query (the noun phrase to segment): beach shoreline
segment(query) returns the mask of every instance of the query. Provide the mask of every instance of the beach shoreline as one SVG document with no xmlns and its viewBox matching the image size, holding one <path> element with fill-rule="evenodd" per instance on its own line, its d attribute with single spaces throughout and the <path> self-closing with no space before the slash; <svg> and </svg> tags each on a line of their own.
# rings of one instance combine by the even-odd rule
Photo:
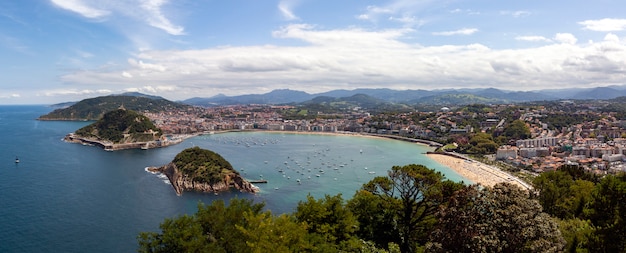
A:
<svg viewBox="0 0 626 253">
<path fill-rule="evenodd" d="M 498 168 L 452 153 L 441 153 L 427 152 L 426 156 L 436 162 L 452 170 L 458 174 L 466 181 L 473 184 L 479 184 L 491 187 L 497 183 L 506 182 L 517 185 L 523 189 L 529 190 L 533 187 L 515 176 L 503 171 Z M 373 138 L 390 139 L 410 142 L 418 145 L 422 145 L 431 147 L 442 144 L 423 140 L 408 138 L 399 138 L 395 136 L 375 134 L 367 134 L 351 132 L 328 132 L 306 131 L 262 130 L 257 129 L 253 130 L 231 130 L 199 133 L 189 137 L 211 134 L 216 134 L 232 132 L 262 132 L 282 134 L 299 134 L 320 135 L 353 136 L 358 137 Z"/>
<path fill-rule="evenodd" d="M 249 129 L 248 129 L 244 130 L 231 130 L 211 131 L 199 132 L 201 133 L 187 134 L 191 136 L 185 138 L 205 135 L 226 133 L 235 132 L 262 132 L 284 134 L 297 134 L 320 135 L 349 136 L 361 137 L 370 138 L 375 138 L 390 139 L 404 141 L 426 146 L 435 147 L 442 146 L 441 144 L 433 141 L 390 135 L 379 134 L 365 133 L 345 131 L 336 131 L 332 132 L 320 131 L 298 131 L 276 130 Z"/>
<path fill-rule="evenodd" d="M 473 160 L 450 154 L 442 153 L 432 153 L 428 152 L 426 156 L 438 163 L 451 169 L 472 183 L 491 187 L 498 183 L 507 182 L 519 186 L 520 188 L 529 190 L 533 187 L 524 182 L 520 179 L 510 174 L 492 166 Z"/>
</svg>

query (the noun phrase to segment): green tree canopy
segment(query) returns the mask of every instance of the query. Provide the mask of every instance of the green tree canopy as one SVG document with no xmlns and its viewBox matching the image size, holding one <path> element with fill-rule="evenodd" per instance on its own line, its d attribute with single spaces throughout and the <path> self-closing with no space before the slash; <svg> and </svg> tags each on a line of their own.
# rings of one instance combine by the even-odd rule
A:
<svg viewBox="0 0 626 253">
<path fill-rule="evenodd" d="M 486 133 L 479 132 L 472 136 L 468 144 L 464 147 L 467 153 L 474 154 L 492 154 L 496 152 L 499 145 L 493 140 L 492 136 Z"/>
<path fill-rule="evenodd" d="M 80 136 L 87 137 L 95 137 L 104 140 L 110 141 L 114 143 L 119 143 L 123 140 L 125 135 L 130 135 L 134 141 L 151 141 L 161 136 L 162 130 L 156 127 L 150 120 L 150 119 L 136 112 L 122 109 L 118 109 L 104 114 L 103 117 L 94 123 L 79 129 L 75 133 Z M 150 133 L 151 130 L 155 134 Z"/>
<path fill-rule="evenodd" d="M 509 124 L 509 125 L 505 127 L 503 134 L 505 136 L 509 139 L 519 140 L 520 139 L 526 139 L 531 137 L 530 129 L 529 128 L 524 121 L 520 120 L 514 120 L 514 121 Z"/>
<path fill-rule="evenodd" d="M 347 205 L 356 217 L 359 223 L 359 229 L 356 233 L 361 239 L 374 242 L 378 247 L 387 248 L 389 242 L 399 242 L 401 241 L 398 229 L 397 229 L 395 220 L 396 218 L 396 208 L 391 208 L 396 204 L 385 200 L 379 196 L 365 190 L 360 190 L 349 200 Z"/>
<path fill-rule="evenodd" d="M 276 252 L 280 253 L 295 252 L 359 252 L 386 253 L 386 250 L 377 248 L 373 243 L 355 238 L 352 234 L 359 226 L 343 203 L 342 198 L 338 195 L 318 200 L 309 197 L 306 201 L 299 204 L 298 219 L 295 215 L 287 214 L 275 216 L 269 211 L 262 211 L 264 204 L 253 204 L 252 200 L 231 199 L 229 205 L 225 205 L 222 200 L 217 200 L 209 205 L 199 204 L 197 213 L 191 216 L 187 215 L 172 219 L 166 219 L 160 226 L 162 232 L 143 232 L 138 235 L 139 252 L 244 252 Z M 399 252 L 397 248 L 392 244 L 390 248 L 390 252 Z"/>
<path fill-rule="evenodd" d="M 437 214 L 439 222 L 432 235 L 432 241 L 426 249 L 430 252 L 559 252 L 565 247 L 565 241 L 561 235 L 556 222 L 547 214 L 542 212 L 541 205 L 535 200 L 531 199 L 528 193 L 515 185 L 504 183 L 499 183 L 492 188 L 475 185 L 460 190 L 449 200 L 449 204 L 441 209 Z"/>
<path fill-rule="evenodd" d="M 626 172 L 616 176 L 610 175 L 605 176 L 596 187 L 593 193 L 591 202 L 585 210 L 587 216 L 596 229 L 597 240 L 592 243 L 592 248 L 600 252 L 626 252 Z"/>
<path fill-rule="evenodd" d="M 200 148 L 196 146 L 197 147 L 188 148 L 177 154 L 173 161 L 177 168 L 184 174 L 191 176 L 192 180 L 200 182 L 210 183 L 213 184 L 222 181 L 224 174 L 237 173 L 231 164 L 220 155 L 212 151 Z"/>
<path fill-rule="evenodd" d="M 355 233 L 358 228 L 358 222 L 350 210 L 346 207 L 340 194 L 333 196 L 326 195 L 323 199 L 316 199 L 309 194 L 306 201 L 300 201 L 294 214 L 298 222 L 302 222 L 306 224 L 309 232 L 312 236 L 313 241 L 317 241 L 316 245 L 332 251 L 336 251 L 349 250 L 358 243 Z"/>
<path fill-rule="evenodd" d="M 399 245 L 401 252 L 414 252 L 418 246 L 426 243 L 430 232 L 436 221 L 434 216 L 440 205 L 444 203 L 453 192 L 463 187 L 463 183 L 456 183 L 448 180 L 440 173 L 421 165 L 412 164 L 404 166 L 393 166 L 386 177 L 377 177 L 364 185 L 363 190 L 367 191 L 380 199 L 389 210 L 394 226 L 390 234 L 397 234 L 399 241 L 392 241 Z M 360 217 L 358 221 L 367 221 L 365 217 Z M 382 224 L 373 226 L 386 226 Z"/>
<path fill-rule="evenodd" d="M 139 252 L 245 252 L 249 250 L 246 233 L 236 226 L 246 226 L 245 220 L 250 217 L 262 214 L 263 204 L 253 204 L 251 200 L 237 199 L 231 199 L 230 203 L 227 207 L 222 200 L 216 200 L 210 205 L 199 204 L 197 214 L 190 216 L 184 216 L 174 219 L 167 219 L 160 225 L 161 233 L 149 232 L 140 233 L 139 238 Z"/>
</svg>

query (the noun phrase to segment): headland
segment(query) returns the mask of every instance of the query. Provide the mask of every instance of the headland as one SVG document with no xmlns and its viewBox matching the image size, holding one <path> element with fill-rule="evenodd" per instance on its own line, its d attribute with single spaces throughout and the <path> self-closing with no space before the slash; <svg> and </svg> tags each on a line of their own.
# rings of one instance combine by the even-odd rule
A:
<svg viewBox="0 0 626 253">
<path fill-rule="evenodd" d="M 260 189 L 245 179 L 233 168 L 231 164 L 220 155 L 212 151 L 196 147 L 192 147 L 184 150 L 177 154 L 173 161 L 161 167 L 148 167 L 147 171 L 163 173 L 166 176 L 176 192 L 177 195 L 181 195 L 185 191 L 212 192 L 216 194 L 220 192 L 228 191 L 232 187 L 242 192 L 255 193 Z"/>
</svg>

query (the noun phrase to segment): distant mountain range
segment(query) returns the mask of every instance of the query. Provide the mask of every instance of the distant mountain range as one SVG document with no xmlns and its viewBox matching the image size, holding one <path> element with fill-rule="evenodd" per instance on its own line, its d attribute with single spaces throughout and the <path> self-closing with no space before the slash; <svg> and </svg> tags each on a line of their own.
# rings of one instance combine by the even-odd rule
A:
<svg viewBox="0 0 626 253">
<path fill-rule="evenodd" d="M 386 111 L 398 111 L 413 110 L 414 106 L 426 108 L 441 106 L 476 104 L 495 104 L 561 100 L 565 99 L 580 100 L 607 100 L 626 96 L 626 86 L 610 86 L 596 88 L 560 89 L 533 91 L 506 91 L 493 88 L 481 89 L 418 90 L 366 89 L 344 90 L 336 90 L 314 94 L 288 89 L 278 89 L 265 94 L 255 94 L 235 96 L 227 96 L 222 94 L 208 98 L 193 98 L 177 102 L 173 102 L 158 96 L 153 96 L 140 93 L 127 93 L 86 99 L 79 102 L 69 102 L 53 105 L 57 109 L 46 115 L 41 115 L 40 120 L 97 120 L 106 112 L 122 107 L 139 112 L 148 111 L 165 111 L 175 109 L 185 109 L 190 105 L 210 107 L 215 106 L 246 104 L 279 104 L 302 105 L 320 112 L 332 112 L 338 110 L 351 110 L 355 108 L 362 108 L 371 112 Z"/>
<path fill-rule="evenodd" d="M 494 88 L 476 89 L 421 90 L 395 90 L 383 88 L 375 89 L 337 90 L 314 94 L 288 89 L 279 89 L 263 94 L 254 94 L 234 96 L 219 95 L 207 98 L 197 97 L 181 101 L 186 104 L 202 106 L 214 106 L 244 104 L 293 104 L 314 102 L 317 97 L 325 97 L 338 99 L 351 97 L 355 95 L 365 95 L 383 102 L 413 105 L 448 105 L 482 103 L 487 104 L 515 103 L 537 101 L 547 101 L 567 99 L 585 100 L 590 99 L 610 99 L 626 95 L 626 86 L 611 86 L 607 87 L 563 89 L 551 89 L 532 91 L 507 91 Z"/>
</svg>

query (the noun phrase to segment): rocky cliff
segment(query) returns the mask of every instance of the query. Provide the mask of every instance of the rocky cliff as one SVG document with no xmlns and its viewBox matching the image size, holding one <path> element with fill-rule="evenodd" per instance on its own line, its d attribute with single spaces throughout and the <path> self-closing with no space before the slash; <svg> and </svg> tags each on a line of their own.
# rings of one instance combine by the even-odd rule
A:
<svg viewBox="0 0 626 253">
<path fill-rule="evenodd" d="M 150 167 L 148 170 L 162 173 L 167 176 L 177 195 L 181 195 L 183 191 L 213 192 L 215 193 L 227 191 L 232 187 L 242 192 L 255 193 L 259 191 L 259 189 L 235 172 L 223 175 L 222 180 L 212 184 L 211 183 L 196 181 L 189 175 L 185 175 L 178 169 L 174 163 L 167 163 L 169 164 L 159 167 Z"/>
</svg>

